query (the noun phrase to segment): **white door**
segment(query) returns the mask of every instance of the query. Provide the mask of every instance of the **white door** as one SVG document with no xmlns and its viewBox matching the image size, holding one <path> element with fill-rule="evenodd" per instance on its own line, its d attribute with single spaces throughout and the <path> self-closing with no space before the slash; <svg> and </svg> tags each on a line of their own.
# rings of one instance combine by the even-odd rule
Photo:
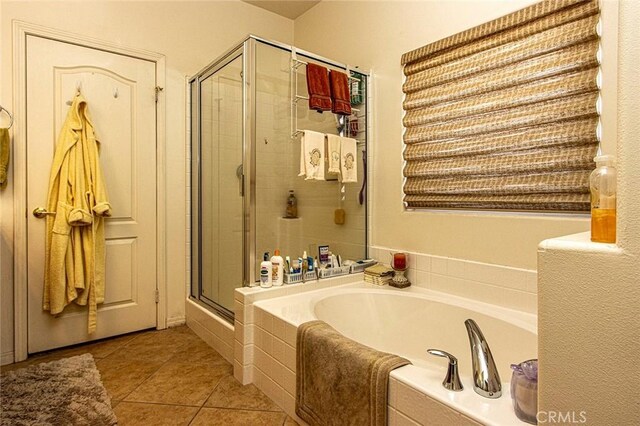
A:
<svg viewBox="0 0 640 426">
<path fill-rule="evenodd" d="M 139 330 L 156 326 L 156 107 L 155 101 L 156 71 L 154 62 L 29 35 L 27 39 L 27 129 L 28 281 L 28 352 L 32 353 Z M 69 102 L 79 88 L 85 97 L 101 148 L 100 160 L 112 209 L 112 217 L 106 220 L 106 276 L 105 303 L 98 306 L 97 331 L 89 336 L 87 329 L 87 308 L 70 304 L 60 316 L 54 317 L 42 309 L 44 262 L 45 220 L 34 217 L 31 212 L 34 208 L 46 206 L 49 178 L 55 143 L 69 108 Z"/>
</svg>

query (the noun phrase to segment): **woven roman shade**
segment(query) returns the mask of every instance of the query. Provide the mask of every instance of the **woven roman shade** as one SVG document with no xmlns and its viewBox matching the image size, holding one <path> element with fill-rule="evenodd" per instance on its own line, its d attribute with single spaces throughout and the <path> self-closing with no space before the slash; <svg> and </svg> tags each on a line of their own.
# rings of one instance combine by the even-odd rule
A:
<svg viewBox="0 0 640 426">
<path fill-rule="evenodd" d="M 405 203 L 408 208 L 446 208 L 581 212 L 590 210 L 588 176 L 594 167 L 593 158 L 597 151 L 599 118 L 598 54 L 599 38 L 597 30 L 599 11 L 597 0 L 546 0 L 508 15 L 404 54 L 401 59 L 406 77 L 404 85 L 404 148 Z"/>
</svg>

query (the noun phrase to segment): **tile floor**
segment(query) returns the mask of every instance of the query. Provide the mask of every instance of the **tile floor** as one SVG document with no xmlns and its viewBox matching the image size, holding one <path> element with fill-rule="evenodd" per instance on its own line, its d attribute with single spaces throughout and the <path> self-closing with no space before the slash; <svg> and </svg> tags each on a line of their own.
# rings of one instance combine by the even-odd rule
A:
<svg viewBox="0 0 640 426">
<path fill-rule="evenodd" d="M 159 331 L 144 331 L 97 342 L 35 355 L 23 362 L 1 367 L 2 372 L 38 363 L 91 352 L 101 375 L 103 383 L 109 394 L 120 426 L 135 425 L 263 425 L 289 426 L 298 424 L 286 415 L 277 405 L 252 384 L 243 386 L 233 378 L 232 365 L 185 326 Z"/>
</svg>

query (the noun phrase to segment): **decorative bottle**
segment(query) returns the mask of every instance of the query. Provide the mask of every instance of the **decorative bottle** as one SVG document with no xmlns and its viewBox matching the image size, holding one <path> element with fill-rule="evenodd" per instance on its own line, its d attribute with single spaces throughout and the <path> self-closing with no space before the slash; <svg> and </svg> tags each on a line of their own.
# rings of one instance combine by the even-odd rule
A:
<svg viewBox="0 0 640 426">
<path fill-rule="evenodd" d="M 289 195 L 287 199 L 286 214 L 286 218 L 297 218 L 298 213 L 297 210 L 297 200 L 294 194 L 294 190 L 289 190 Z"/>
<path fill-rule="evenodd" d="M 601 155 L 594 158 L 596 164 L 596 168 L 591 174 L 589 179 L 590 183 L 591 199 L 591 240 L 595 242 L 610 243 L 616 243 L 616 182 L 617 172 L 615 166 L 615 157 L 611 155 Z"/>
</svg>

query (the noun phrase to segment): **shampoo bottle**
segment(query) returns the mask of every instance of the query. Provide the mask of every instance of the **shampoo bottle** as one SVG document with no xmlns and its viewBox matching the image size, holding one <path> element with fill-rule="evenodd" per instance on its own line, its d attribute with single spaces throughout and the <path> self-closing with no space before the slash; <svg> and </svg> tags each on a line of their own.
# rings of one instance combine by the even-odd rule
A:
<svg viewBox="0 0 640 426">
<path fill-rule="evenodd" d="M 280 256 L 280 250 L 276 249 L 272 258 L 271 256 L 272 272 L 272 282 L 274 286 L 283 286 L 283 266 L 284 262 L 282 256 Z"/>
<path fill-rule="evenodd" d="M 260 286 L 263 288 L 267 288 L 272 287 L 273 282 L 272 273 L 272 263 L 269 259 L 269 253 L 265 251 L 263 261 L 260 265 Z"/>
<path fill-rule="evenodd" d="M 591 174 L 589 179 L 591 195 L 591 240 L 595 242 L 612 243 L 616 243 L 616 180 L 615 157 L 610 155 L 601 155 L 594 158 L 597 167 Z"/>
</svg>

